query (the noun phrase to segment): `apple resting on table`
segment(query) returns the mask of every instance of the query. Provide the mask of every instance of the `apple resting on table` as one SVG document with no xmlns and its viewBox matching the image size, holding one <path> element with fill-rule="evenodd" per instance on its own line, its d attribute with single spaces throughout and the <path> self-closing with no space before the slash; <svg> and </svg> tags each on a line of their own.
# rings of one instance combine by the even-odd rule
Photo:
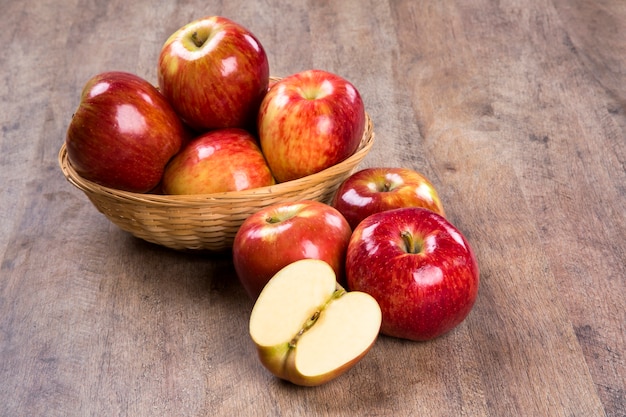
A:
<svg viewBox="0 0 626 417">
<path fill-rule="evenodd" d="M 345 280 L 344 271 L 345 254 L 352 232 L 347 222 L 339 212 L 331 206 L 315 201 L 303 200 L 305 201 L 276 203 L 261 209 L 247 218 L 240 227 L 233 242 L 233 263 L 240 281 L 250 297 L 255 300 L 267 282 L 282 268 L 295 261 L 307 258 L 320 259 L 330 264 L 340 281 Z"/>
<path fill-rule="evenodd" d="M 211 131 L 189 141 L 179 153 L 168 164 L 163 175 L 162 187 L 164 194 L 177 194 L 181 195 L 202 194 L 243 190 L 271 185 L 275 182 L 254 137 L 247 131 L 237 128 L 225 128 Z"/>
<path fill-rule="evenodd" d="M 356 291 L 347 292 L 337 284 L 333 270 L 325 261 L 306 259 L 290 264 L 281 270 L 270 280 L 257 299 L 250 316 L 249 331 L 263 365 L 276 376 L 298 385 L 313 386 L 325 383 L 337 377 L 355 365 L 370 349 L 377 338 L 381 322 L 381 311 L 375 300 L 366 293 Z"/>
<path fill-rule="evenodd" d="M 467 240 L 452 224 L 439 214 L 425 208 L 401 208 L 373 214 L 362 221 L 354 231 L 348 249 L 346 260 L 347 285 L 349 289 L 367 292 L 375 298 L 380 305 L 383 315 L 381 333 L 391 336 L 419 341 L 433 339 L 451 330 L 465 319 L 475 303 L 479 285 L 479 268 L 473 252 Z"/>
<path fill-rule="evenodd" d="M 211 129 L 231 127 L 252 128 L 255 123 L 259 105 L 267 90 L 269 81 L 269 63 L 263 46 L 251 32 L 237 23 L 221 16 L 210 16 L 190 22 L 172 34 L 166 41 L 161 50 L 158 63 L 158 83 L 161 90 L 186 123 L 194 129 L 201 132 Z"/>
<path fill-rule="evenodd" d="M 260 106 L 257 125 L 261 147 L 277 182 L 283 182 L 303 177 L 323 170 L 344 160 L 356 152 L 364 132 L 365 122 L 364 104 L 358 91 L 351 83 L 337 75 L 320 70 L 308 70 L 281 79 L 270 88 Z"/>
<path fill-rule="evenodd" d="M 158 185 L 166 165 L 173 155 L 177 153 L 186 139 L 187 133 L 180 119 L 167 101 L 152 84 L 136 75 L 124 72 L 103 72 L 89 79 L 83 88 L 79 106 L 73 115 L 67 131 L 66 142 L 68 158 L 72 166 L 80 176 L 104 186 L 126 191 L 142 193 L 150 191 Z"/>
<path fill-rule="evenodd" d="M 342 183 L 334 195 L 331 205 L 341 212 L 353 229 L 365 218 L 374 213 L 402 207 L 424 207 L 444 216 L 444 210 L 436 189 L 428 179 L 418 172 L 406 168 L 392 167 L 378 167 L 363 169 L 353 174 Z"/>
</svg>

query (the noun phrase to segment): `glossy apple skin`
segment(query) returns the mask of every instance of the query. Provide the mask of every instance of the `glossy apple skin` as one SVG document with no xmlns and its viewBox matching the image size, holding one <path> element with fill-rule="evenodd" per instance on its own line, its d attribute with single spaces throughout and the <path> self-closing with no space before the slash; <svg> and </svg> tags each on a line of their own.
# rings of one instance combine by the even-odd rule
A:
<svg viewBox="0 0 626 417">
<path fill-rule="evenodd" d="M 76 172 L 84 178 L 110 188 L 141 193 L 148 192 L 158 185 L 166 165 L 173 155 L 177 153 L 186 139 L 187 133 L 180 119 L 166 100 L 152 84 L 136 75 L 123 72 L 103 72 L 89 79 L 82 90 L 80 102 L 69 124 L 66 136 L 66 144 L 69 160 Z"/>
<path fill-rule="evenodd" d="M 248 30 L 239 24 L 221 16 L 209 16 L 189 23 L 172 34 L 162 46 L 158 62 L 158 83 L 161 90 L 186 123 L 195 130 L 201 132 L 213 129 L 230 127 L 253 128 L 260 103 L 267 91 L 269 80 L 269 65 L 265 50 L 259 40 Z M 197 46 L 193 39 L 194 35 L 203 42 L 201 46 Z"/>
<path fill-rule="evenodd" d="M 233 262 L 239 279 L 249 296 L 255 300 L 269 280 L 281 269 L 291 263 L 301 259 L 319 259 L 327 262 L 333 269 L 339 283 L 345 283 L 344 266 L 346 251 L 352 233 L 349 224 L 337 210 L 330 206 L 317 201 L 303 200 L 305 201 L 277 203 L 262 209 L 248 217 L 242 224 L 235 237 L 233 244 Z"/>
<path fill-rule="evenodd" d="M 271 185 L 275 183 L 274 179 L 259 148 L 255 137 L 245 130 L 237 128 L 225 128 L 211 131 L 189 141 L 186 145 L 168 164 L 163 175 L 162 187 L 163 193 L 183 195 L 215 193 L 233 191 L 238 191 Z"/>
<path fill-rule="evenodd" d="M 348 247 L 346 262 L 347 284 L 349 289 L 367 292 L 377 300 L 382 310 L 382 319 L 381 333 L 395 337 L 418 341 L 430 340 L 450 331 L 465 319 L 475 303 L 479 286 L 479 268 L 473 251 L 465 237 L 446 219 L 430 210 L 422 208 L 400 208 L 374 214 L 363 220 L 355 229 Z M 408 233 L 421 251 L 412 254 L 402 234 Z"/>
<path fill-rule="evenodd" d="M 357 150 L 364 131 L 365 121 L 365 113 L 363 101 L 357 89 L 348 81 L 337 75 L 320 70 L 308 70 L 284 78 L 273 85 L 261 103 L 257 123 L 261 147 L 278 183 L 300 178 L 321 171 L 346 159 Z"/>
<path fill-rule="evenodd" d="M 397 167 L 373 167 L 361 170 L 353 174 L 342 183 L 334 195 L 331 205 L 342 213 L 353 229 L 365 218 L 372 214 L 388 210 L 405 207 L 421 207 L 429 209 L 445 217 L 444 209 L 438 194 L 432 183 L 423 175 L 413 170 Z"/>
</svg>

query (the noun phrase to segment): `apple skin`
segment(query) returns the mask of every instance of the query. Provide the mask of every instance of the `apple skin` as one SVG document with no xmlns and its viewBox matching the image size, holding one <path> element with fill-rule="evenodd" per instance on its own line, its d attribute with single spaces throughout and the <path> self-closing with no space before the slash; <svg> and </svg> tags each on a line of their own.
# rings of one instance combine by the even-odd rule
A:
<svg viewBox="0 0 626 417">
<path fill-rule="evenodd" d="M 365 113 L 363 101 L 358 91 L 350 82 L 339 76 L 325 71 L 313 69 L 294 74 L 278 81 L 269 89 L 261 104 L 257 121 L 257 129 L 261 146 L 277 182 L 283 182 L 310 175 L 332 166 L 346 159 L 357 150 L 362 137 L 365 125 Z"/>
<path fill-rule="evenodd" d="M 186 139 L 188 133 L 182 122 L 168 102 L 152 84 L 138 76 L 130 73 L 113 71 L 98 74 L 88 80 L 83 89 L 78 107 L 73 115 L 66 134 L 66 144 L 69 160 L 76 172 L 84 178 L 107 187 L 133 192 L 142 193 L 148 192 L 158 185 L 166 165 L 173 155 L 177 153 Z"/>
<path fill-rule="evenodd" d="M 240 227 L 233 242 L 233 263 L 240 281 L 250 298 L 256 300 L 261 291 L 270 279 L 281 269 L 291 263 L 303 259 L 317 259 L 325 261 L 332 267 L 339 283 L 345 283 L 344 266 L 346 251 L 352 232 L 345 218 L 335 209 L 327 204 L 310 200 L 293 202 L 281 202 L 261 209 L 247 218 Z"/>
<path fill-rule="evenodd" d="M 271 185 L 275 183 L 274 179 L 254 136 L 247 131 L 239 128 L 225 128 L 211 131 L 192 139 L 168 164 L 163 175 L 162 186 L 163 193 L 183 195 L 216 193 L 221 192 L 238 191 Z"/>
<path fill-rule="evenodd" d="M 184 25 L 167 39 L 160 52 L 157 69 L 158 85 L 163 93 L 186 123 L 197 131 L 202 132 L 212 129 L 231 127 L 239 127 L 251 130 L 254 126 L 260 103 L 267 91 L 269 80 L 269 65 L 265 50 L 260 42 L 250 31 L 239 24 L 221 16 L 207 16 Z"/>
<path fill-rule="evenodd" d="M 347 288 L 368 293 L 378 301 L 383 315 L 381 333 L 390 336 L 417 341 L 423 341 L 435 338 L 449 331 L 462 322 L 470 312 L 475 302 L 479 286 L 479 268 L 473 251 L 465 237 L 452 224 L 439 214 L 424 208 L 400 208 L 374 214 L 363 220 L 354 231 L 348 247 L 346 259 Z"/>
<path fill-rule="evenodd" d="M 374 213 L 404 207 L 421 207 L 429 209 L 445 217 L 444 209 L 438 194 L 434 186 L 425 176 L 411 169 L 395 167 L 374 167 L 361 170 L 353 174 L 342 183 L 334 195 L 331 205 L 340 211 L 353 229 L 365 218 Z"/>
</svg>

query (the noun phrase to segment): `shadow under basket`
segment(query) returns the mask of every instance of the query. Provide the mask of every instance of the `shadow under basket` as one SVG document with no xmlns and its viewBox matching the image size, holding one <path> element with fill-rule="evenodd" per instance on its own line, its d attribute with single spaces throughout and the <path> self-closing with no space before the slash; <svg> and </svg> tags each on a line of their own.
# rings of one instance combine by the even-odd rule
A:
<svg viewBox="0 0 626 417">
<path fill-rule="evenodd" d="M 240 226 L 247 217 L 263 208 L 280 202 L 312 200 L 328 203 L 341 183 L 353 173 L 372 147 L 374 140 L 373 122 L 366 113 L 366 125 L 357 151 L 344 161 L 317 173 L 298 179 L 274 185 L 241 191 L 196 195 L 167 195 L 132 193 L 102 186 L 83 178 L 74 170 L 69 161 L 65 144 L 61 147 L 58 157 L 60 166 L 67 180 L 86 194 L 95 207 L 112 222 L 122 229 L 143 240 L 177 250 L 199 250 L 220 251 L 232 248 L 233 241 Z"/>
</svg>

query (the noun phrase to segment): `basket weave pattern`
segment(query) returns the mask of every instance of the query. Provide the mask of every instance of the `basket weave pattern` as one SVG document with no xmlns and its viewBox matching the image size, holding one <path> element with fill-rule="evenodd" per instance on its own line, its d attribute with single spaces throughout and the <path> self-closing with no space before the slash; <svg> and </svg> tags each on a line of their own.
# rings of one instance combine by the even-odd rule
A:
<svg viewBox="0 0 626 417">
<path fill-rule="evenodd" d="M 217 251 L 229 249 L 240 226 L 246 218 L 260 209 L 279 202 L 310 200 L 329 202 L 337 188 L 354 171 L 370 150 L 374 140 L 373 123 L 366 113 L 366 126 L 358 149 L 352 156 L 340 163 L 317 173 L 298 179 L 270 186 L 241 191 L 198 195 L 170 195 L 142 194 L 122 191 L 102 186 L 87 180 L 78 175 L 69 162 L 65 145 L 63 143 L 58 156 L 60 166 L 67 180 L 76 187 L 85 193 L 94 206 L 112 222 L 122 229 L 141 239 L 170 248 L 178 250 L 206 250 Z"/>
</svg>

